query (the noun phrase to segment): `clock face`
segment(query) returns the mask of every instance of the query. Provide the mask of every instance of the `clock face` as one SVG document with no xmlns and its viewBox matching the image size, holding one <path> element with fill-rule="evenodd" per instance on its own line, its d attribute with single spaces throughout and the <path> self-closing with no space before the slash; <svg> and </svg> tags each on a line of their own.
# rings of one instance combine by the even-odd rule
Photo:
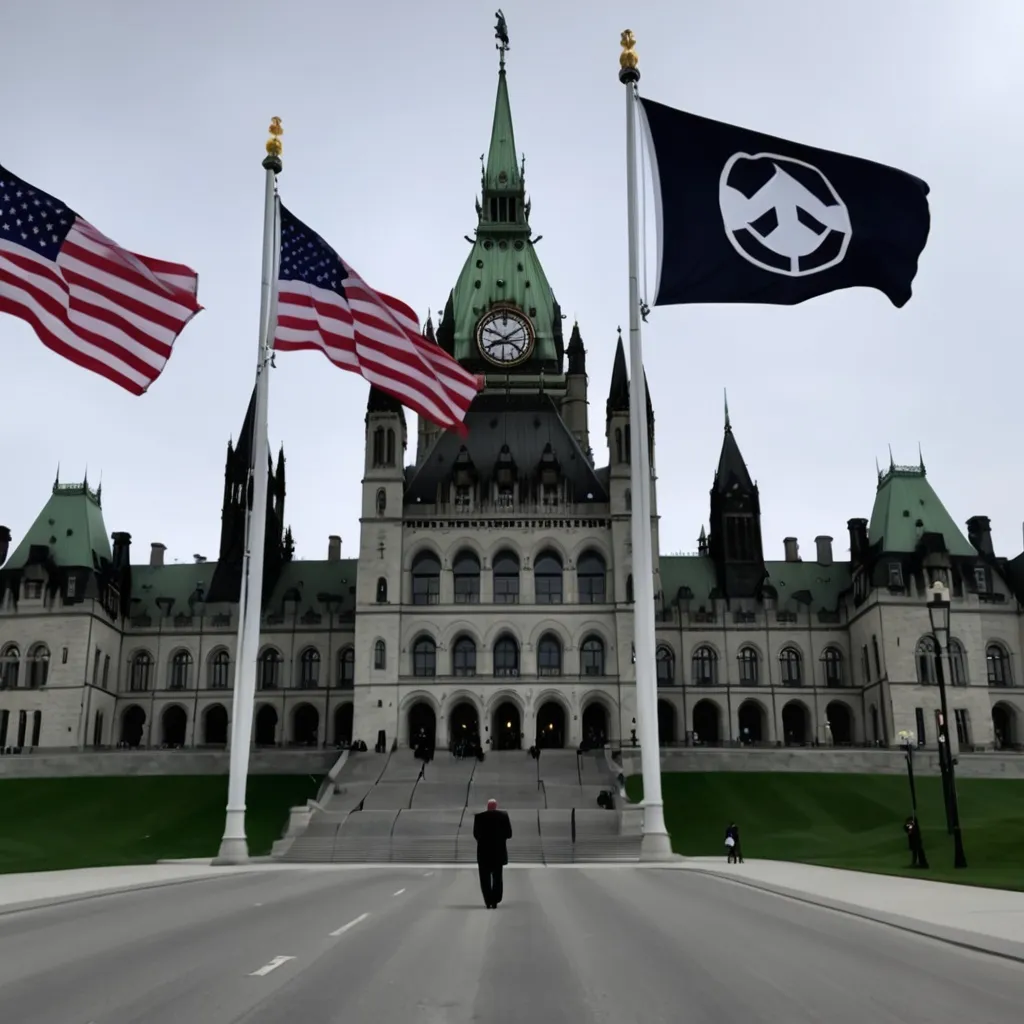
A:
<svg viewBox="0 0 1024 1024">
<path fill-rule="evenodd" d="M 506 366 L 518 364 L 526 359 L 532 351 L 534 339 L 532 323 L 524 314 L 510 307 L 499 307 L 488 312 L 480 321 L 477 330 L 478 345 L 483 355 L 491 361 L 499 365 Z"/>
</svg>

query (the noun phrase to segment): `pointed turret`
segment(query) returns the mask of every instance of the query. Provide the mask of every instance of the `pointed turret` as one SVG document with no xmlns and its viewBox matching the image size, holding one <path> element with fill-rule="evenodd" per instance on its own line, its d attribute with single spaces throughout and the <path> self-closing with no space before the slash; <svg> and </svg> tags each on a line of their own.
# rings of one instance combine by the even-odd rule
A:
<svg viewBox="0 0 1024 1024">
<path fill-rule="evenodd" d="M 759 492 L 756 483 L 752 480 L 735 438 L 726 405 L 723 443 L 711 493 L 710 533 L 708 537 L 707 552 L 715 563 L 719 589 L 726 598 L 752 597 L 758 594 L 765 575 L 760 518 Z"/>
<path fill-rule="evenodd" d="M 568 357 L 568 371 L 566 379 L 566 392 L 561 404 L 562 417 L 566 425 L 576 438 L 582 450 L 589 460 L 593 462 L 593 454 L 590 448 L 588 421 L 588 383 L 586 369 L 586 354 L 578 322 L 574 322 L 566 353 Z"/>
<path fill-rule="evenodd" d="M 606 416 L 610 417 L 617 412 L 629 413 L 629 379 L 626 359 L 620 327 L 614 360 L 610 388 L 606 406 Z"/>
<path fill-rule="evenodd" d="M 567 350 L 568 362 L 567 373 L 572 374 L 586 374 L 586 352 L 583 344 L 578 322 L 574 322 Z"/>
<path fill-rule="evenodd" d="M 500 65 L 491 136 L 484 170 L 483 189 L 485 196 L 490 192 L 509 192 L 520 191 L 523 186 L 522 170 L 517 156 L 504 58 L 503 54 Z"/>
</svg>

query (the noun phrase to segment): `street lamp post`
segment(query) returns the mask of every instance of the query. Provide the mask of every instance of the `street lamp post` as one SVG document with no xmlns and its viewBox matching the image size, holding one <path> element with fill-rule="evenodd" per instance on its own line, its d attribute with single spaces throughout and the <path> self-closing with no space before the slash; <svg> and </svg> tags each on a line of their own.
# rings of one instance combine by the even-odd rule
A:
<svg viewBox="0 0 1024 1024">
<path fill-rule="evenodd" d="M 948 714 L 943 663 L 943 652 L 948 649 L 950 626 L 950 604 L 948 588 L 940 581 L 936 581 L 931 588 L 931 598 L 927 604 L 932 632 L 936 645 L 935 669 L 940 698 L 940 765 L 944 759 L 949 815 L 954 844 L 954 868 L 967 868 L 967 863 L 963 846 L 955 781 L 954 761 L 948 732 Z"/>
<path fill-rule="evenodd" d="M 917 804 L 915 780 L 913 768 L 913 756 L 916 739 L 914 733 L 904 730 L 899 733 L 900 744 L 905 753 L 912 808 L 912 820 L 919 846 L 917 854 L 919 866 L 927 869 L 928 863 L 923 841 L 923 837 L 917 815 Z"/>
</svg>

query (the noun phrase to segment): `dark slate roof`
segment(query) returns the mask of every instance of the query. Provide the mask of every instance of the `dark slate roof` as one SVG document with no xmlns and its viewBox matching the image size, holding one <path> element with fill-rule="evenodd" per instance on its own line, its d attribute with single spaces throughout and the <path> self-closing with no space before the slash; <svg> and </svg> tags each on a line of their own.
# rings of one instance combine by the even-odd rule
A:
<svg viewBox="0 0 1024 1024">
<path fill-rule="evenodd" d="M 714 485 L 719 493 L 726 494 L 738 487 L 740 491 L 748 494 L 753 493 L 755 486 L 750 476 L 730 426 L 727 421 L 719 463 L 715 476 Z"/>
<path fill-rule="evenodd" d="M 550 397 L 545 394 L 508 395 L 482 393 L 475 399 L 466 418 L 468 437 L 464 439 L 451 432 L 445 432 L 438 438 L 422 464 L 407 475 L 406 501 L 435 503 L 440 485 L 446 483 L 461 449 L 465 444 L 473 464 L 483 481 L 489 479 L 503 445 L 508 445 L 522 479 L 536 474 L 545 446 L 550 443 L 564 477 L 572 483 L 576 503 L 608 503 L 606 487 L 565 425 Z"/>
<path fill-rule="evenodd" d="M 629 379 L 625 353 L 621 333 L 618 339 L 614 361 L 609 393 L 606 405 L 606 413 L 608 417 L 614 412 L 628 412 L 630 407 L 629 400 Z"/>
</svg>

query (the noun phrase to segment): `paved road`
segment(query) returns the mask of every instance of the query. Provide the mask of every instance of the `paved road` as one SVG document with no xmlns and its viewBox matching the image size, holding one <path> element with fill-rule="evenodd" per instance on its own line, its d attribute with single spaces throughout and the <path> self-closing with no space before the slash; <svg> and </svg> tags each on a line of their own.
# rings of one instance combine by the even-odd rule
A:
<svg viewBox="0 0 1024 1024">
<path fill-rule="evenodd" d="M 417 869 L 333 871 L 305 870 L 237 876 L 106 897 L 0 917 L 0 1004 L 3 1019 L 25 1024 L 234 1024 L 334 1024 L 470 1024 L 539 1024 L 567 1019 L 578 1024 L 720 1024 L 724 1021 L 849 1024 L 1019 1024 L 1024 1003 L 1024 967 L 690 872 L 618 868 L 513 870 L 506 874 L 506 902 L 495 912 L 481 907 L 474 871 Z"/>
</svg>

